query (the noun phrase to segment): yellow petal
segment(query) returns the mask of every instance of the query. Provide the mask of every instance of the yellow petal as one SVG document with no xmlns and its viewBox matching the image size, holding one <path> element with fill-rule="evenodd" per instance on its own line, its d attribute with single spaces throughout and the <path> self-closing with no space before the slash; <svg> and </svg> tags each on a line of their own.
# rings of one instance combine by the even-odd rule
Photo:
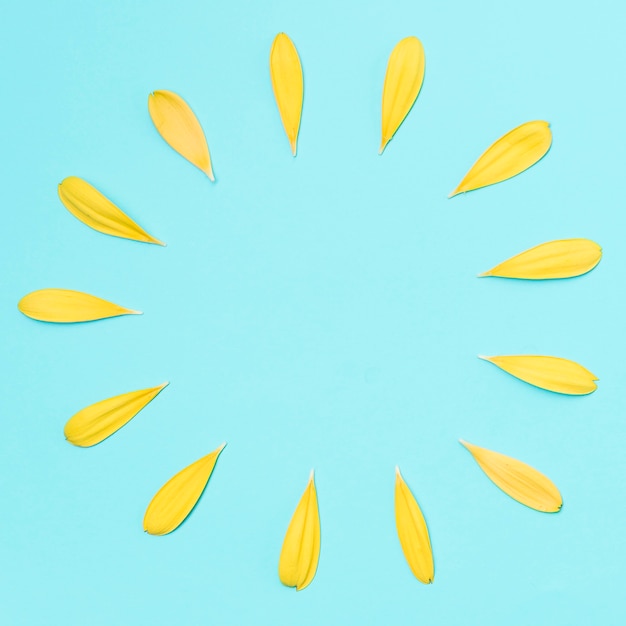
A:
<svg viewBox="0 0 626 626">
<path fill-rule="evenodd" d="M 602 248 L 593 241 L 586 239 L 567 239 L 544 243 L 523 252 L 503 262 L 480 276 L 494 276 L 512 278 L 537 280 L 575 277 L 587 273 L 599 263 L 602 255 Z"/>
<path fill-rule="evenodd" d="M 66 423 L 64 431 L 65 436 L 70 443 L 82 447 L 89 447 L 99 443 L 117 431 L 127 423 L 168 385 L 167 382 L 159 386 L 130 392 L 100 401 L 81 410 L 77 413 Z"/>
<path fill-rule="evenodd" d="M 308 586 L 312 581 L 315 575 L 318 563 L 320 550 L 320 523 L 316 490 L 314 482 L 313 471 L 311 473 L 309 481 L 293 515 L 285 536 L 279 560 L 279 578 L 284 585 L 301 590 Z"/>
<path fill-rule="evenodd" d="M 547 477 L 525 463 L 502 454 L 473 445 L 461 440 L 460 443 L 467 448 L 486 475 L 504 492 L 517 501 L 531 508 L 544 512 L 558 512 L 562 506 L 562 498 L 557 488 Z"/>
<path fill-rule="evenodd" d="M 506 180 L 526 170 L 542 158 L 550 148 L 552 137 L 548 122 L 542 121 L 532 121 L 523 124 L 507 133 L 490 146 L 479 158 L 449 197 Z"/>
<path fill-rule="evenodd" d="M 148 104 L 150 116 L 157 130 L 166 142 L 176 151 L 206 174 L 213 182 L 214 178 L 207 142 L 202 128 L 198 120 L 189 106 L 180 96 L 170 91 L 160 90 L 149 95 Z"/>
<path fill-rule="evenodd" d="M 83 322 L 124 315 L 131 314 L 141 314 L 141 312 L 125 308 L 89 294 L 70 290 L 58 289 L 42 289 L 31 293 L 23 297 L 18 304 L 18 308 L 25 316 L 41 321 L 61 323 Z"/>
<path fill-rule="evenodd" d="M 58 194 L 63 204 L 76 218 L 97 231 L 114 236 L 149 243 L 164 245 L 161 241 L 151 236 L 115 205 L 90 184 L 78 177 L 68 177 L 58 185 Z"/>
<path fill-rule="evenodd" d="M 411 109 L 420 91 L 423 81 L 425 69 L 425 56 L 423 47 L 419 39 L 415 37 L 408 37 L 403 39 L 396 45 L 389 58 L 384 84 L 382 102 L 382 139 L 379 154 L 381 154 Z"/>
<path fill-rule="evenodd" d="M 176 529 L 186 518 L 192 510 L 201 496 L 212 473 L 220 453 L 227 444 L 222 444 L 219 448 L 180 471 L 161 487 L 148 506 L 144 517 L 143 526 L 145 531 L 152 535 L 165 535 Z"/>
<path fill-rule="evenodd" d="M 482 359 L 491 362 L 508 373 L 532 385 L 554 392 L 571 395 L 584 395 L 589 394 L 596 390 L 597 386 L 594 381 L 599 380 L 596 376 L 579 364 L 566 359 L 550 356 L 526 355 L 512 355 L 510 356 L 478 356 Z"/>
<path fill-rule="evenodd" d="M 434 562 L 427 525 L 420 508 L 412 493 L 400 474 L 400 470 L 396 466 L 395 497 L 395 513 L 397 532 L 404 555 L 412 572 L 419 581 L 425 584 L 431 584 L 434 579 Z"/>
<path fill-rule="evenodd" d="M 270 73 L 274 94 L 284 129 L 290 142 L 292 153 L 296 156 L 297 146 L 297 139 L 300 125 L 303 99 L 303 77 L 301 63 L 296 49 L 290 38 L 284 33 L 280 33 L 275 37 L 270 54 Z"/>
</svg>

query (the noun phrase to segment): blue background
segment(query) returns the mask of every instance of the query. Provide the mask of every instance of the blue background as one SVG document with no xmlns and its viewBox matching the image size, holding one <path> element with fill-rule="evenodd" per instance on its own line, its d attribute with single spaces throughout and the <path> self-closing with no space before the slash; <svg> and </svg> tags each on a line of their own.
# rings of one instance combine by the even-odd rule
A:
<svg viewBox="0 0 626 626">
<path fill-rule="evenodd" d="M 442 624 L 623 624 L 625 474 L 624 313 L 625 226 L 622 186 L 625 162 L 623 2 L 600 1 L 577 8 L 566 3 L 316 1 L 146 2 L 15 2 L 4 8 L 0 36 L 3 69 L 2 128 L 3 169 L 0 316 L 2 335 L 0 394 L 1 622 L 11 625 L 212 624 Z M 510 129 L 533 118 L 551 122 L 554 147 L 538 165 L 510 181 L 449 200 L 447 196 L 485 147 Z M 476 274 L 537 243 L 569 237 L 589 237 L 604 246 L 604 259 L 595 271 L 579 279 L 539 283 L 475 278 Z M 456 440 L 460 438 L 520 458 L 551 477 L 565 496 L 562 513 L 544 516 L 513 501 L 491 484 Z M 279 584 L 276 567 L 283 536 L 311 469 L 315 467 L 322 524 L 322 551 L 316 579 L 300 594 Z M 228 442 L 201 502 L 182 528 L 165 538 L 142 533 L 142 516 L 152 495 L 172 474 L 224 442 Z M 388 55 L 399 38 L 418 35 L 427 51 L 426 78 L 418 101 L 383 156 L 379 158 L 381 92 Z M 575 359 L 600 377 L 598 392 L 588 397 L 565 397 L 529 387 L 475 357 L 479 354 L 540 353 Z M 147 114 L 147 95 L 156 88 L 176 91 L 190 103 L 206 131 L 217 181 L 215 185 L 161 141 Z M 70 174 L 89 180 L 168 247 L 149 246 L 101 235 L 75 220 L 57 200 L 57 183 Z M 89 403 L 167 380 L 172 384 L 125 428 L 92 450 L 73 448 L 62 437 L 65 420 Z M 28 292 L 48 286 L 80 290 L 144 311 L 144 315 L 67 326 L 37 323 L 19 314 L 15 304 Z M 271 41 L 282 30 L 296 43 L 304 68 L 305 96 L 297 159 L 292 158 L 272 94 L 268 65 Z M 435 584 L 425 587 L 414 579 L 402 555 L 393 522 L 394 465 L 398 463 L 430 526 L 436 569 Z"/>
</svg>

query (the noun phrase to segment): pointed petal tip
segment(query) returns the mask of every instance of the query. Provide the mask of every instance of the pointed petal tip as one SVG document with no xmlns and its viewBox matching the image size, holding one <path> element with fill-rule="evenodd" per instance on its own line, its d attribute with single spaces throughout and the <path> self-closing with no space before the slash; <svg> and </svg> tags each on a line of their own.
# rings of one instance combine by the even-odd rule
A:
<svg viewBox="0 0 626 626">
<path fill-rule="evenodd" d="M 309 482 L 313 481 L 314 479 L 314 469 L 312 468 L 310 472 L 309 478 Z"/>
<path fill-rule="evenodd" d="M 492 276 L 491 271 L 492 270 L 489 270 L 487 271 L 476 275 L 478 276 L 475 276 L 479 278 L 484 277 L 488 277 Z"/>
<path fill-rule="evenodd" d="M 379 148 L 378 154 L 381 155 L 383 154 L 385 149 L 388 142 L 383 139 Z"/>
<path fill-rule="evenodd" d="M 290 138 L 290 147 L 292 152 L 292 156 L 295 157 L 296 157 L 297 153 L 297 139 L 291 140 Z"/>
<path fill-rule="evenodd" d="M 477 355 L 477 358 L 482 359 L 480 360 L 491 361 L 491 357 L 483 355 Z"/>
<path fill-rule="evenodd" d="M 135 315 L 143 315 L 143 312 L 138 310 L 125 309 L 126 313 L 126 314 Z"/>
<path fill-rule="evenodd" d="M 462 192 L 457 188 L 455 190 L 451 192 L 448 196 L 449 199 L 458 195 Z"/>
</svg>

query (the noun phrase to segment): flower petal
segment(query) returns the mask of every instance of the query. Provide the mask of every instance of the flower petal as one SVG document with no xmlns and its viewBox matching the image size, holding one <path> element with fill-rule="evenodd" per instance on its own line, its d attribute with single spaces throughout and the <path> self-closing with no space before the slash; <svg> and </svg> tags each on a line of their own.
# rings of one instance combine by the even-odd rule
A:
<svg viewBox="0 0 626 626">
<path fill-rule="evenodd" d="M 68 177 L 58 185 L 58 194 L 63 204 L 75 217 L 93 229 L 109 235 L 153 244 L 164 245 L 161 241 L 151 236 L 100 192 L 81 178 L 75 177 Z"/>
<path fill-rule="evenodd" d="M 320 550 L 320 522 L 316 490 L 312 471 L 306 488 L 297 506 L 287 530 L 284 540 L 279 560 L 279 578 L 284 585 L 301 590 L 308 586 L 312 581 L 315 575 L 318 563 Z"/>
<path fill-rule="evenodd" d="M 60 323 L 84 322 L 130 314 L 141 314 L 141 312 L 125 308 L 92 295 L 77 291 L 61 289 L 43 289 L 29 293 L 18 302 L 18 309 L 26 316 L 41 321 Z"/>
<path fill-rule="evenodd" d="M 382 136 L 379 154 L 382 154 L 387 144 L 392 138 L 410 111 L 422 87 L 425 69 L 425 56 L 422 44 L 417 37 L 407 37 L 399 42 L 393 50 L 389 58 L 383 90 L 382 105 Z"/>
<path fill-rule="evenodd" d="M 509 355 L 507 356 L 479 356 L 479 358 L 490 362 L 515 377 L 537 387 L 558 393 L 570 395 L 588 395 L 597 389 L 595 382 L 598 378 L 587 369 L 575 362 L 558 357 L 537 355 Z"/>
<path fill-rule="evenodd" d="M 187 103 L 178 95 L 173 92 L 165 90 L 158 90 L 149 95 L 148 104 L 150 116 L 158 132 L 171 147 L 208 176 L 212 182 L 214 178 L 208 146 L 203 130 L 197 118 Z"/>
<path fill-rule="evenodd" d="M 431 584 L 434 579 L 434 562 L 427 525 L 421 510 L 418 504 L 402 476 L 398 467 L 396 467 L 395 496 L 395 515 L 397 532 L 404 555 L 411 570 L 417 579 L 424 584 Z"/>
<path fill-rule="evenodd" d="M 155 495 L 148 506 L 144 517 L 143 526 L 145 531 L 152 535 L 165 535 L 176 529 L 188 516 L 200 498 L 213 471 L 218 458 L 226 444 L 222 444 L 219 448 L 185 468 L 172 477 Z"/>
<path fill-rule="evenodd" d="M 82 447 L 89 447 L 99 443 L 113 434 L 127 423 L 165 388 L 170 383 L 165 383 L 159 386 L 126 393 L 100 401 L 81 410 L 77 413 L 66 423 L 64 431 L 67 440 L 74 445 Z"/>
<path fill-rule="evenodd" d="M 552 137 L 548 122 L 542 121 L 532 121 L 523 124 L 507 133 L 490 146 L 479 158 L 449 197 L 462 193 L 504 181 L 522 172 L 532 166 L 544 156 L 550 148 Z"/>
<path fill-rule="evenodd" d="M 275 37 L 270 54 L 270 74 L 275 98 L 283 126 L 288 137 L 293 155 L 295 156 L 297 151 L 297 141 L 301 119 L 303 96 L 303 75 L 300 60 L 296 49 L 290 38 L 284 33 L 280 33 Z"/>
<path fill-rule="evenodd" d="M 475 460 L 492 482 L 513 499 L 529 507 L 542 512 L 558 512 L 562 506 L 562 498 L 558 489 L 547 477 L 528 465 L 516 459 L 504 455 L 466 442 L 461 440 L 460 442 L 471 453 Z"/>
<path fill-rule="evenodd" d="M 553 241 L 541 244 L 523 252 L 507 260 L 479 276 L 486 277 L 491 276 L 522 279 L 537 280 L 568 278 L 584 274 L 592 270 L 599 262 L 602 256 L 602 250 L 599 245 L 589 239 L 568 239 Z"/>
</svg>

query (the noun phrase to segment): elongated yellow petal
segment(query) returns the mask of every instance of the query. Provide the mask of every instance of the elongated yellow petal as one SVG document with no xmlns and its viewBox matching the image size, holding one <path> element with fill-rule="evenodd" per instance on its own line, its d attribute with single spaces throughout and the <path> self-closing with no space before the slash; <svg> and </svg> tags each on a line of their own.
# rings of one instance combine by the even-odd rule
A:
<svg viewBox="0 0 626 626">
<path fill-rule="evenodd" d="M 311 472 L 308 484 L 299 502 L 291 520 L 285 536 L 279 560 L 279 578 L 284 585 L 301 590 L 308 586 L 312 581 L 315 575 L 319 559 L 321 535 L 318 504 L 313 472 Z"/>
<path fill-rule="evenodd" d="M 593 241 L 586 239 L 567 239 L 544 243 L 523 252 L 503 262 L 480 276 L 493 276 L 511 278 L 537 280 L 566 278 L 578 276 L 586 273 L 593 269 L 600 261 L 602 254 L 602 248 Z"/>
<path fill-rule="evenodd" d="M 167 382 L 159 386 L 126 393 L 100 401 L 81 410 L 72 417 L 65 425 L 64 433 L 67 440 L 74 445 L 82 447 L 89 447 L 99 443 L 113 434 L 127 423 L 168 385 Z"/>
<path fill-rule="evenodd" d="M 207 175 L 211 181 L 215 181 L 212 169 L 211 160 L 207 143 L 203 130 L 197 118 L 189 106 L 179 95 L 167 90 L 158 90 L 149 95 L 148 104 L 150 116 L 158 132 L 171 147 Z"/>
<path fill-rule="evenodd" d="M 25 316 L 41 321 L 61 323 L 83 322 L 130 314 L 141 314 L 141 312 L 125 308 L 92 295 L 76 291 L 61 289 L 42 289 L 31 293 L 23 297 L 18 304 L 18 308 Z"/>
<path fill-rule="evenodd" d="M 491 362 L 508 373 L 532 385 L 554 392 L 570 395 L 584 395 L 589 394 L 596 390 L 597 386 L 594 381 L 599 379 L 584 367 L 572 361 L 558 357 L 533 355 L 513 355 L 509 356 L 478 356 L 482 359 Z"/>
<path fill-rule="evenodd" d="M 164 245 L 161 241 L 151 236 L 115 205 L 95 188 L 81 178 L 75 177 L 68 177 L 61 182 L 58 187 L 59 198 L 67 209 L 78 219 L 90 227 L 100 232 L 114 236 L 149 243 Z"/>
<path fill-rule="evenodd" d="M 562 506 L 562 498 L 557 488 L 547 477 L 525 463 L 502 454 L 479 447 L 461 440 L 460 443 L 467 448 L 486 475 L 503 491 L 513 499 L 531 508 L 544 512 L 558 512 Z"/>
<path fill-rule="evenodd" d="M 550 148 L 552 137 L 548 122 L 542 121 L 532 121 L 523 124 L 507 133 L 490 146 L 479 158 L 449 197 L 462 193 L 504 181 L 526 170 L 542 158 Z"/>
<path fill-rule="evenodd" d="M 145 531 L 152 535 L 165 535 L 176 529 L 188 516 L 200 498 L 213 471 L 218 458 L 226 444 L 222 444 L 219 448 L 180 471 L 161 487 L 149 504 L 144 517 L 143 526 Z"/>
<path fill-rule="evenodd" d="M 423 81 L 425 69 L 425 56 L 422 44 L 417 37 L 407 37 L 397 44 L 391 54 L 388 63 L 383 90 L 382 103 L 382 136 L 379 154 L 382 153 L 411 109 L 420 91 Z"/>
<path fill-rule="evenodd" d="M 396 466 L 395 497 L 395 513 L 397 532 L 404 555 L 411 570 L 417 579 L 424 584 L 431 584 L 434 579 L 434 564 L 428 529 L 424 517 L 416 500 L 401 475 L 400 470 Z"/>
<path fill-rule="evenodd" d="M 303 96 L 303 75 L 300 60 L 296 49 L 290 38 L 284 33 L 279 33 L 274 39 L 270 54 L 270 72 L 273 90 L 283 126 L 288 137 L 293 155 L 295 156 L 297 151 L 297 141 L 301 119 Z"/>
</svg>

